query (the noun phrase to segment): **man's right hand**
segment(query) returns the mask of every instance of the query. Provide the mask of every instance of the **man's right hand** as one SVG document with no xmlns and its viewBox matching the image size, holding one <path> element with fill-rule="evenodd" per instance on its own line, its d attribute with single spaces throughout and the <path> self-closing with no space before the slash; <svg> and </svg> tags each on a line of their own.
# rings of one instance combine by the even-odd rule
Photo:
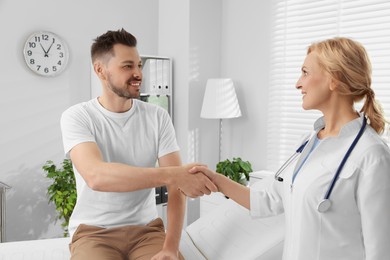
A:
<svg viewBox="0 0 390 260">
<path fill-rule="evenodd" d="M 173 184 L 183 193 L 187 196 L 192 198 L 196 198 L 204 195 L 204 194 L 208 195 L 212 192 L 216 192 L 219 190 L 214 183 L 205 175 L 201 172 L 195 173 L 190 173 L 189 170 L 196 166 L 201 164 L 196 164 L 189 164 L 179 167 L 175 167 L 175 173 L 173 180 Z"/>
</svg>

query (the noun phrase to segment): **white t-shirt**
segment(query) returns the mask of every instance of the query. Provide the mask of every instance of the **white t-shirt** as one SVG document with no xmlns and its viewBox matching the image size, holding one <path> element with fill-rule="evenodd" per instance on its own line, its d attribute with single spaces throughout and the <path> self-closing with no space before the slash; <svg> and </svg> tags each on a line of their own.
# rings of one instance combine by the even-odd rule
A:
<svg viewBox="0 0 390 260">
<path fill-rule="evenodd" d="M 95 142 L 101 150 L 104 161 L 121 163 L 141 167 L 154 167 L 158 158 L 179 150 L 175 136 L 175 132 L 170 118 L 167 112 L 158 106 L 134 99 L 132 107 L 129 111 L 122 113 L 115 113 L 107 110 L 95 99 L 72 106 L 63 113 L 61 119 L 61 126 L 65 153 L 68 158 L 70 150 L 78 144 L 86 142 Z M 71 237 L 79 224 L 84 224 L 105 227 L 113 227 L 125 225 L 145 225 L 157 217 L 157 211 L 155 201 L 155 189 L 147 189 L 131 192 L 101 192 L 90 189 L 75 167 L 73 167 L 76 179 L 77 193 L 77 202 L 69 222 L 69 230 Z"/>
</svg>

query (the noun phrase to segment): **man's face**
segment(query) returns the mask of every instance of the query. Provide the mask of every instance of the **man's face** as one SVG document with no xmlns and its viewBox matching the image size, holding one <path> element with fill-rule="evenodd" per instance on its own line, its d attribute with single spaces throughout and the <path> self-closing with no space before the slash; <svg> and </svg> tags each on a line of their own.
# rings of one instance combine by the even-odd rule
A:
<svg viewBox="0 0 390 260">
<path fill-rule="evenodd" d="M 142 62 L 137 51 L 136 47 L 129 47 L 125 45 L 120 44 L 116 44 L 113 48 L 114 54 L 108 61 L 106 65 L 106 79 L 107 87 L 118 96 L 128 99 L 135 98 L 139 98 L 140 94 L 140 90 L 142 78 Z"/>
</svg>

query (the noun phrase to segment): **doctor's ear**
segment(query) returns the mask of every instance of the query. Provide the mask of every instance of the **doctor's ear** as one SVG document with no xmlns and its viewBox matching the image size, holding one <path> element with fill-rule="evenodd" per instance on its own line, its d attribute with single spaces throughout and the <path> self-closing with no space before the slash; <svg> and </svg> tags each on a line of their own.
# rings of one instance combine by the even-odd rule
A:
<svg viewBox="0 0 390 260">
<path fill-rule="evenodd" d="M 333 79 L 332 78 L 330 84 L 329 88 L 331 91 L 335 91 L 337 89 L 339 85 L 338 81 L 337 81 Z"/>
</svg>

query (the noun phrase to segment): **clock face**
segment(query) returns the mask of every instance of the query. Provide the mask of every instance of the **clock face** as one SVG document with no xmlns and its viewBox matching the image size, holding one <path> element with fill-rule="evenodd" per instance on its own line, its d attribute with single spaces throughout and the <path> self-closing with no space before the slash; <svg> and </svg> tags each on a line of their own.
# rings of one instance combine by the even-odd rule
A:
<svg viewBox="0 0 390 260">
<path fill-rule="evenodd" d="M 28 67 L 34 72 L 42 76 L 55 76 L 61 73 L 65 68 L 67 64 L 68 60 L 68 51 L 67 47 L 65 43 L 60 37 L 53 33 L 49 32 L 42 31 L 40 32 L 36 32 L 29 36 L 25 44 L 24 49 L 24 53 L 25 61 Z"/>
</svg>

